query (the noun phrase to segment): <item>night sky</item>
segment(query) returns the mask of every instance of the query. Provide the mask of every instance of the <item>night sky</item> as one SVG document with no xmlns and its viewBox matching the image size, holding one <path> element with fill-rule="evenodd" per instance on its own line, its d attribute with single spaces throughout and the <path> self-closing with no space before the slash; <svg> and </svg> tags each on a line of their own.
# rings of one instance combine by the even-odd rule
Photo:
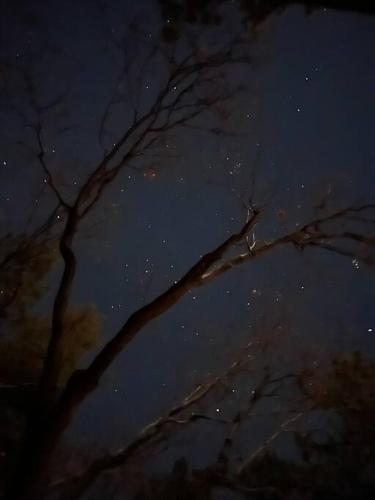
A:
<svg viewBox="0 0 375 500">
<path fill-rule="evenodd" d="M 188 128 L 175 129 L 155 155 L 143 158 L 142 170 L 124 169 L 86 220 L 74 245 L 79 264 L 71 301 L 75 304 L 94 304 L 102 317 L 102 343 L 111 338 L 128 316 L 180 278 L 202 254 L 213 248 L 246 221 L 246 209 L 241 200 L 249 198 L 255 178 L 255 202 L 267 208 L 254 231 L 257 239 L 268 240 L 310 218 L 317 203 L 329 191 L 329 208 L 373 202 L 375 180 L 373 126 L 375 107 L 375 18 L 321 9 L 308 16 L 297 6 L 266 20 L 248 46 L 253 63 L 230 73 L 227 77 L 246 83 L 248 89 L 230 101 L 231 114 L 219 124 L 230 134 L 220 136 Z M 192 290 L 171 310 L 147 326 L 113 364 L 95 392 L 86 400 L 67 432 L 68 442 L 110 450 L 129 440 L 139 428 L 168 409 L 193 386 L 209 374 L 220 373 L 251 336 L 279 327 L 287 334 L 278 348 L 281 363 L 294 364 L 301 353 L 313 347 L 319 353 L 358 349 L 370 356 L 375 355 L 374 277 L 370 268 L 355 260 L 312 248 L 301 253 L 287 246 L 237 268 L 204 287 Z M 50 0 L 46 2 L 6 2 L 2 8 L 0 60 L 36 68 L 39 97 L 46 102 L 61 94 L 62 102 L 46 118 L 45 144 L 50 168 L 63 192 L 71 197 L 102 155 L 97 136 L 98 118 L 104 108 L 118 70 L 120 57 L 111 40 L 133 19 L 153 36 L 160 27 L 157 4 L 147 1 L 79 2 Z M 56 201 L 43 182 L 44 176 L 31 152 L 16 141 L 33 142 L 20 114 L 12 108 L 27 109 L 26 99 L 17 80 L 0 101 L 0 153 L 1 157 L 0 218 L 1 234 L 24 232 L 31 210 L 39 207 L 32 224 L 42 220 Z M 141 102 L 146 107 L 164 76 L 156 66 L 145 71 Z M 49 278 L 51 288 L 36 308 L 44 313 L 49 312 L 61 269 L 58 265 Z M 211 447 L 195 443 L 181 443 L 200 464 L 211 454 Z M 115 109 L 111 124 L 113 131 L 129 122 L 130 107 L 126 104 Z M 129 44 L 126 57 L 133 57 L 133 46 Z M 110 132 L 104 140 L 113 141 Z"/>
</svg>

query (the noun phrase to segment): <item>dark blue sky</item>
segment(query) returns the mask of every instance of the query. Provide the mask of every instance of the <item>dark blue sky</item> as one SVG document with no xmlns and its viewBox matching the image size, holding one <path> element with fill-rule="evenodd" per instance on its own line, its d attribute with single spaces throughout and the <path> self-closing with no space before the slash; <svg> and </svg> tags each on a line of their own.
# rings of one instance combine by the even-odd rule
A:
<svg viewBox="0 0 375 500">
<path fill-rule="evenodd" d="M 272 16 L 262 27 L 249 49 L 255 63 L 229 76 L 248 83 L 248 91 L 230 102 L 232 114 L 222 125 L 239 136 L 219 137 L 183 128 L 167 138 L 158 157 L 147 158 L 146 176 L 126 169 L 105 194 L 75 244 L 78 260 L 78 270 L 72 302 L 95 304 L 103 318 L 103 340 L 107 340 L 135 309 L 147 302 L 180 277 L 202 255 L 243 224 L 247 213 L 240 200 L 251 191 L 252 173 L 256 172 L 257 202 L 268 204 L 264 217 L 255 230 L 256 238 L 267 239 L 304 221 L 328 189 L 332 192 L 329 203 L 332 208 L 371 201 L 374 193 L 374 163 L 373 124 L 375 109 L 375 19 L 365 16 L 321 10 L 307 17 L 301 8 L 291 8 L 279 16 Z M 170 311 L 146 327 L 109 370 L 97 391 L 85 402 L 70 430 L 70 438 L 79 436 L 86 445 L 118 445 L 120 438 L 129 439 L 136 429 L 158 415 L 208 373 L 219 373 L 252 333 L 282 325 L 289 334 L 281 358 L 290 359 L 312 344 L 320 351 L 358 349 L 374 354 L 375 335 L 368 330 L 375 328 L 373 275 L 367 267 L 340 256 L 310 249 L 300 254 L 292 248 L 282 248 L 256 261 L 243 265 L 203 288 L 191 292 Z M 107 21 L 99 15 L 97 7 L 91 2 L 54 2 L 21 4 L 19 10 L 8 2 L 2 21 L 2 57 L 27 63 L 34 54 L 42 96 L 63 92 L 64 98 L 60 119 L 74 125 L 68 132 L 55 138 L 53 132 L 58 126 L 55 116 L 49 121 L 46 142 L 53 171 L 59 183 L 69 182 L 71 193 L 101 155 L 96 132 L 98 116 L 108 96 L 120 60 L 104 30 L 113 28 L 116 35 L 137 12 L 150 14 L 155 7 L 148 2 L 114 2 L 107 11 Z M 26 141 L 29 133 L 5 100 L 1 109 L 1 180 L 0 223 L 3 231 L 22 232 L 32 204 L 43 184 L 43 175 L 26 151 L 9 143 L 20 137 Z M 142 102 L 147 102 L 147 91 L 158 86 L 161 75 L 151 70 L 145 77 Z M 51 204 L 52 194 L 43 195 L 41 217 Z M 112 122 L 117 126 L 127 115 L 125 107 Z M 45 298 L 43 308 L 47 307 L 51 298 Z M 58 275 L 53 273 L 51 290 Z M 150 24 L 150 33 L 159 26 Z M 281 209 L 286 217 L 277 217 Z"/>
</svg>

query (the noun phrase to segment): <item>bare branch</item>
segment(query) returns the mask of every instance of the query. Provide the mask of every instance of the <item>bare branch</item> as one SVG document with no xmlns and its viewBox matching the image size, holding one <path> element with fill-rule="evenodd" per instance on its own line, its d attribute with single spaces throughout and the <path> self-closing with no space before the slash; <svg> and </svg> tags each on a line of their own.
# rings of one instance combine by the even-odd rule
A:
<svg viewBox="0 0 375 500">
<path fill-rule="evenodd" d="M 281 245 L 292 244 L 300 248 L 319 240 L 322 236 L 318 230 L 316 235 L 311 232 L 311 227 L 332 221 L 339 220 L 355 213 L 361 213 L 374 205 L 364 205 L 362 206 L 343 209 L 304 225 L 301 229 L 287 234 L 271 242 L 256 246 L 251 253 L 247 252 L 220 264 L 221 259 L 230 248 L 244 240 L 247 234 L 257 221 L 258 213 L 254 214 L 238 233 L 231 236 L 214 250 L 205 255 L 187 272 L 183 278 L 150 303 L 135 312 L 112 339 L 103 348 L 86 370 L 75 372 L 69 381 L 63 394 L 50 416 L 48 430 L 46 434 L 50 438 L 43 444 L 47 449 L 54 444 L 54 439 L 58 439 L 59 435 L 68 424 L 76 408 L 96 387 L 105 371 L 145 325 L 168 310 L 186 294 L 191 288 L 200 286 L 224 273 L 235 266 L 248 260 L 253 259 Z"/>
<path fill-rule="evenodd" d="M 356 256 L 363 260 L 360 254 L 352 252 L 323 242 L 330 239 L 334 240 L 343 239 L 353 239 L 370 244 L 372 246 L 374 241 L 373 237 L 357 236 L 353 238 L 353 233 L 347 232 L 334 235 L 323 229 L 323 224 L 338 220 L 345 221 L 347 217 L 353 214 L 359 214 L 375 208 L 374 204 L 367 204 L 361 206 L 342 209 L 322 218 L 312 220 L 299 229 L 274 240 L 263 244 L 256 243 L 253 248 L 232 258 L 209 271 L 203 277 L 203 281 L 211 281 L 236 266 L 248 261 L 256 258 L 282 245 L 291 244 L 302 250 L 308 246 L 325 248 L 329 250 L 345 256 L 351 257 Z"/>
<path fill-rule="evenodd" d="M 277 430 L 271 434 L 267 440 L 258 448 L 247 457 L 241 464 L 237 469 L 236 474 L 241 475 L 251 464 L 256 458 L 260 454 L 266 450 L 272 442 L 276 440 L 282 433 L 289 431 L 288 426 L 301 418 L 306 414 L 308 410 L 299 412 L 291 417 L 287 418 L 284 422 L 282 422 Z"/>
<path fill-rule="evenodd" d="M 136 458 L 145 448 L 155 444 L 155 440 L 165 439 L 165 431 L 172 425 L 186 425 L 199 420 L 209 420 L 221 423 L 228 423 L 218 418 L 200 414 L 193 412 L 186 416 L 182 416 L 183 413 L 203 399 L 232 373 L 236 371 L 242 362 L 238 360 L 231 364 L 229 368 L 222 375 L 214 377 L 204 383 L 198 385 L 164 416 L 160 417 L 143 428 L 138 435 L 125 447 L 114 453 L 106 455 L 97 459 L 84 471 L 68 479 L 64 478 L 54 483 L 50 488 L 54 490 L 62 488 L 68 492 L 67 497 L 70 500 L 78 499 L 83 493 L 97 478 L 103 472 L 125 465 Z"/>
<path fill-rule="evenodd" d="M 46 153 L 43 145 L 42 138 L 42 126 L 38 123 L 34 128 L 36 134 L 39 151 L 37 157 L 42 168 L 46 176 L 46 181 L 54 193 L 58 200 L 61 206 L 69 210 L 71 207 L 64 199 L 56 186 L 51 173 L 47 165 L 45 158 Z"/>
</svg>

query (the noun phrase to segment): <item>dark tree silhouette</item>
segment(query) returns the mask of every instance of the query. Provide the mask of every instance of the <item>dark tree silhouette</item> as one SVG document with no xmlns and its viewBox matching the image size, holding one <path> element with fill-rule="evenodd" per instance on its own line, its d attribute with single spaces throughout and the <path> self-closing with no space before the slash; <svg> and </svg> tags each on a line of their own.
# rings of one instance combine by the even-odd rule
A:
<svg viewBox="0 0 375 500">
<path fill-rule="evenodd" d="M 375 221 L 375 203 L 366 203 L 328 210 L 322 202 L 312 216 L 302 224 L 266 241 L 255 236 L 255 225 L 260 226 L 268 210 L 250 199 L 247 204 L 247 217 L 239 229 L 198 258 L 192 256 L 192 265 L 178 280 L 148 303 L 129 316 L 86 366 L 77 368 L 71 373 L 82 353 L 73 352 L 74 363 L 67 363 L 66 344 L 77 347 L 77 329 L 90 346 L 96 330 L 90 325 L 88 343 L 82 327 L 87 318 L 76 322 L 77 313 L 71 304 L 78 263 L 74 245 L 89 218 L 99 206 L 106 191 L 126 169 L 144 172 L 145 164 L 141 161 L 149 154 L 158 154 L 167 136 L 182 127 L 203 129 L 220 137 L 226 133 L 220 126 L 223 115 L 222 105 L 247 90 L 232 79 L 229 69 L 251 63 L 246 29 L 236 36 L 224 32 L 221 42 L 204 47 L 182 26 L 176 38 L 165 30 L 146 43 L 142 32 L 132 24 L 124 37 L 117 38 L 107 33 L 120 61 L 113 92 L 104 104 L 98 127 L 98 144 L 104 149 L 101 158 L 91 166 L 84 179 L 72 189 L 67 189 L 49 163 L 46 143 L 50 128 L 48 114 L 56 105 L 64 103 L 65 93 L 58 93 L 52 100 L 43 97 L 31 68 L 4 61 L 8 82 L 20 81 L 27 100 L 27 107 L 17 99 L 12 109 L 33 134 L 30 142 L 17 145 L 33 154 L 48 189 L 56 204 L 47 220 L 29 237 L 7 237 L 9 249 L 3 258 L 5 284 L 13 283 L 3 305 L 5 311 L 18 306 L 18 315 L 28 299 L 27 290 L 35 296 L 37 285 L 35 274 L 42 280 L 52 265 L 46 242 L 50 237 L 63 268 L 53 300 L 50 329 L 43 327 L 43 357 L 36 371 L 40 376 L 32 395 L 26 428 L 7 488 L 8 499 L 45 499 L 49 489 L 68 488 L 68 494 L 76 499 L 102 472 L 124 464 L 145 448 L 162 437 L 166 428 L 182 425 L 199 420 L 209 420 L 210 416 L 184 413 L 221 382 L 220 376 L 192 390 L 182 401 L 163 416 L 148 425 L 132 442 L 116 455 L 102 457 L 71 481 L 54 481 L 49 478 L 49 465 L 62 436 L 82 402 L 96 389 L 106 371 L 142 330 L 154 320 L 166 313 L 194 288 L 201 287 L 241 264 L 255 260 L 282 247 L 292 247 L 298 252 L 326 251 L 371 265 L 374 261 L 374 236 L 369 234 L 368 225 Z M 38 256 L 42 261 L 42 270 L 31 266 L 20 282 L 9 277 L 7 269 L 17 269 L 17 262 L 36 251 L 41 244 L 44 252 L 38 250 Z M 267 2 L 268 8 L 246 1 L 242 6 L 255 23 L 291 2 Z M 142 93 L 145 71 L 151 69 L 158 73 L 157 90 L 147 99 Z M 267 373 L 250 402 L 255 403 L 262 398 L 263 391 L 280 380 Z M 126 102 L 128 114 L 118 122 L 110 122 L 115 107 Z M 134 43 L 142 56 L 134 61 L 127 58 L 127 50 Z M 237 485 L 223 474 L 209 472 L 226 487 Z M 186 2 L 189 16 L 200 8 L 196 2 Z M 122 84 L 126 84 L 127 93 L 125 97 L 118 91 Z M 61 371 L 69 364 L 68 376 L 61 377 Z M 174 473 L 185 478 L 185 472 L 179 467 Z M 353 8 L 353 4 L 342 2 L 338 7 Z M 237 361 L 229 368 L 229 372 L 239 367 Z M 170 2 L 163 8 L 171 8 L 178 4 Z M 251 487 L 245 484 L 237 488 L 247 488 L 251 494 Z M 211 8 L 211 2 L 205 2 L 203 8 Z M 22 288 L 22 299 L 18 300 L 17 295 Z M 54 226 L 58 215 L 60 225 Z M 72 332 L 76 340 L 70 343 Z"/>
<path fill-rule="evenodd" d="M 256 29 L 272 15 L 281 13 L 290 6 L 303 6 L 307 15 L 321 9 L 332 9 L 342 11 L 350 11 L 365 14 L 375 14 L 375 8 L 372 2 L 365 0 L 267 0 L 260 1 L 256 0 L 235 0 L 233 3 L 226 0 L 159 0 L 165 24 L 162 29 L 162 33 L 165 40 L 172 43 L 178 39 L 183 30 L 184 24 L 201 25 L 216 25 L 221 23 L 225 16 L 223 7 L 230 5 L 235 7 L 240 14 L 243 22 L 252 30 Z"/>
<path fill-rule="evenodd" d="M 309 499 L 326 498 L 343 498 L 350 500 L 358 498 L 372 499 L 374 484 L 373 472 L 375 457 L 373 448 L 374 386 L 374 363 L 357 353 L 350 353 L 332 359 L 318 369 L 307 369 L 295 374 L 292 380 L 297 383 L 305 399 L 305 409 L 291 413 L 259 448 L 251 452 L 236 469 L 232 451 L 234 447 L 233 436 L 226 437 L 215 462 L 205 468 L 193 469 L 184 458 L 177 460 L 170 475 L 166 477 L 153 478 L 142 487 L 133 498 L 146 499 L 178 498 L 182 489 L 191 499 L 214 498 L 216 492 L 234 492 L 241 498 L 253 498 L 261 500 L 274 500 L 284 498 Z M 291 433 L 300 457 L 294 461 L 281 456 L 271 447 L 283 433 Z M 331 424 L 311 429 L 308 425 L 293 427 L 295 423 L 305 419 L 312 412 L 328 412 L 339 417 Z M 266 395 L 264 389 L 273 383 L 270 377 L 266 383 L 264 378 L 257 402 Z M 242 415 L 244 420 L 252 417 L 248 415 Z"/>
</svg>

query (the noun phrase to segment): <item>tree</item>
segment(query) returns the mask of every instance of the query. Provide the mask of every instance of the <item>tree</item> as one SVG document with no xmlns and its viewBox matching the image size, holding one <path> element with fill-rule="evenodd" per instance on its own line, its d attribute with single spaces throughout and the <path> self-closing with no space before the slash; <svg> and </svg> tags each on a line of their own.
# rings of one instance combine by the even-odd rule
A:
<svg viewBox="0 0 375 500">
<path fill-rule="evenodd" d="M 2 340 L 1 363 L 1 380 L 13 385 L 36 384 L 40 375 L 48 342 L 51 319 L 32 310 L 45 293 L 48 287 L 47 278 L 56 264 L 58 256 L 56 243 L 49 234 L 50 226 L 48 220 L 40 233 L 40 229 L 30 236 L 22 235 L 15 237 L 7 235 L 1 240 L 1 261 L 0 280 L 2 288 L 1 317 Z M 58 385 L 62 386 L 76 366 L 83 354 L 99 343 L 99 318 L 94 308 L 90 307 L 85 308 L 71 307 L 65 318 L 66 326 L 61 364 L 57 369 L 59 374 Z M 25 260 L 29 265 L 24 268 Z"/>
<path fill-rule="evenodd" d="M 146 481 L 134 498 L 139 499 L 179 498 L 180 492 L 187 492 L 191 499 L 215 498 L 215 492 L 233 491 L 240 498 L 272 499 L 287 498 L 335 498 L 356 499 L 360 492 L 361 498 L 371 498 L 374 486 L 372 470 L 374 466 L 373 439 L 373 385 L 374 363 L 354 352 L 331 359 L 317 369 L 304 370 L 290 379 L 297 383 L 305 396 L 308 410 L 294 414 L 272 433 L 269 439 L 236 468 L 235 463 L 233 434 L 226 437 L 215 462 L 205 468 L 195 469 L 183 458 L 176 461 L 170 475 Z M 285 432 L 292 435 L 300 455 L 296 460 L 282 458 L 272 446 Z M 306 418 L 303 426 L 293 429 L 292 424 L 311 413 L 324 410 L 331 412 L 340 418 L 319 427 L 310 429 Z M 266 396 L 267 383 L 259 394 L 258 402 Z M 251 419 L 256 415 L 248 413 L 244 418 Z"/>
<path fill-rule="evenodd" d="M 286 9 L 291 6 L 300 6 L 304 7 L 305 11 L 310 14 L 317 10 L 325 8 L 369 14 L 374 14 L 374 6 L 370 3 L 366 1 L 341 0 L 267 0 L 260 2 L 253 0 L 236 0 L 232 3 L 237 8 L 241 16 L 242 21 L 251 29 L 256 29 L 263 23 L 273 14 L 280 14 Z M 224 0 L 217 1 L 213 0 L 196 1 L 186 0 L 159 0 L 163 16 L 165 23 L 163 27 L 163 34 L 166 40 L 173 41 L 178 39 L 182 27 L 185 23 L 211 25 L 220 24 L 223 20 L 224 14 L 222 8 L 229 4 Z"/>
<path fill-rule="evenodd" d="M 21 235 L 15 238 L 8 234 L 1 240 L 1 262 L 0 281 L 2 289 L 0 358 L 1 362 L 0 377 L 1 420 L 1 453 L 10 460 L 18 446 L 25 424 L 25 420 L 33 400 L 33 390 L 37 385 L 41 372 L 49 338 L 51 318 L 33 310 L 47 289 L 47 278 L 56 263 L 58 255 L 55 242 L 48 240 L 46 227 L 41 236 L 35 232 L 32 236 Z M 66 330 L 62 347 L 62 358 L 58 370 L 58 387 L 62 387 L 76 368 L 81 358 L 100 342 L 100 319 L 94 307 L 71 306 L 66 314 L 64 326 Z M 28 266 L 24 267 L 26 261 Z"/>
<path fill-rule="evenodd" d="M 26 316 L 27 334 L 24 326 L 18 327 L 18 336 L 7 345 L 17 350 L 20 345 L 35 353 L 30 337 L 37 340 L 37 367 L 33 354 L 27 354 L 27 377 L 33 378 L 40 373 L 36 390 L 32 394 L 31 407 L 24 439 L 20 447 L 20 456 L 10 480 L 9 498 L 44 498 L 49 486 L 48 465 L 62 436 L 82 402 L 96 389 L 107 370 L 145 327 L 168 311 L 193 289 L 211 282 L 238 266 L 253 261 L 280 248 L 289 247 L 301 253 L 312 249 L 334 253 L 368 265 L 373 263 L 374 236 L 367 229 L 374 219 L 374 203 L 368 202 L 327 209 L 325 199 L 305 222 L 268 239 L 255 237 L 255 227 L 260 227 L 267 209 L 254 201 L 254 194 L 243 202 L 246 206 L 246 220 L 220 244 L 214 245 L 165 291 L 129 316 L 89 362 L 81 364 L 71 373 L 84 352 L 96 343 L 98 321 L 95 312 L 78 310 L 72 306 L 72 292 L 77 273 L 76 242 L 96 210 L 100 210 L 104 195 L 125 170 L 149 175 L 148 155 L 159 154 L 167 138 L 182 127 L 211 133 L 220 139 L 228 133 L 223 126 L 227 113 L 226 104 L 247 89 L 235 81 L 233 68 L 247 66 L 250 62 L 247 29 L 234 36 L 220 25 L 210 44 L 210 35 L 188 25 L 174 40 L 156 22 L 151 33 L 143 32 L 131 22 L 125 34 L 116 37 L 109 29 L 106 33 L 116 52 L 117 71 L 113 84 L 113 91 L 102 107 L 97 137 L 102 153 L 74 184 L 66 186 L 50 159 L 47 144 L 51 137 L 61 134 L 66 128 L 55 130 L 55 107 L 61 109 L 65 103 L 65 93 L 56 92 L 52 98 L 44 95 L 38 84 L 38 75 L 34 68 L 5 61 L 8 89 L 17 91 L 12 110 L 30 131 L 30 136 L 18 146 L 31 154 L 54 205 L 47 220 L 59 220 L 59 225 L 53 225 L 54 244 L 58 250 L 62 269 L 51 310 L 51 320 Z M 51 254 L 56 259 L 58 254 L 43 244 L 43 252 L 37 251 L 43 261 L 29 271 L 15 288 L 24 291 L 19 303 L 10 295 L 5 306 L 13 309 L 18 321 L 29 302 L 38 298 L 38 277 L 41 281 L 52 265 Z M 147 439 L 184 408 L 187 400 L 147 428 Z M 144 94 L 146 73 L 155 72 L 158 76 L 154 91 L 149 95 Z M 92 465 L 90 480 L 107 467 L 108 456 L 103 461 Z M 5 281 L 8 285 L 15 281 L 5 273 Z M 129 47 L 135 55 L 134 60 L 128 58 Z M 30 255 L 37 248 L 26 247 Z M 120 110 L 120 119 L 115 113 L 117 105 Z M 77 331 L 81 337 L 81 342 L 77 342 Z"/>
</svg>

